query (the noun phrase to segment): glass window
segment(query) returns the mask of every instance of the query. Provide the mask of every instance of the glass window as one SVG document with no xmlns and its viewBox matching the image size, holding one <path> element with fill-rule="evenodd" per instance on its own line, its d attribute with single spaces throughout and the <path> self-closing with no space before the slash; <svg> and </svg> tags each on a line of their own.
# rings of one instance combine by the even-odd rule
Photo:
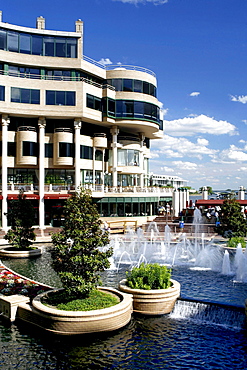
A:
<svg viewBox="0 0 247 370">
<path fill-rule="evenodd" d="M 134 116 L 137 118 L 143 118 L 144 114 L 144 103 L 140 101 L 134 101 Z"/>
<path fill-rule="evenodd" d="M 101 99 L 96 97 L 94 97 L 94 109 L 100 111 L 101 111 Z"/>
<path fill-rule="evenodd" d="M 21 103 L 28 103 L 26 104 L 30 103 L 31 98 L 31 94 L 30 89 L 21 89 Z"/>
<path fill-rule="evenodd" d="M 19 74 L 19 68 L 16 66 L 10 65 L 8 66 L 9 76 L 18 76 Z"/>
<path fill-rule="evenodd" d="M 0 86 L 0 101 L 5 101 L 5 86 Z"/>
<path fill-rule="evenodd" d="M 117 155 L 118 160 L 117 163 L 118 161 L 118 166 L 126 166 L 127 164 L 127 150 L 119 149 L 118 148 Z"/>
<path fill-rule="evenodd" d="M 20 90 L 19 88 L 11 87 L 11 102 L 19 102 L 17 103 L 21 102 L 20 95 Z"/>
<path fill-rule="evenodd" d="M 103 159 L 103 152 L 100 150 L 96 150 L 95 153 L 95 160 L 102 161 Z"/>
<path fill-rule="evenodd" d="M 60 142 L 59 145 L 59 157 L 73 157 L 73 144 L 71 143 Z"/>
<path fill-rule="evenodd" d="M 77 58 L 77 39 L 69 38 L 67 38 L 67 57 L 70 58 Z"/>
<path fill-rule="evenodd" d="M 133 90 L 133 85 L 132 87 L 133 83 L 133 80 L 131 79 L 124 79 L 123 82 L 123 91 L 127 91 L 132 92 Z"/>
<path fill-rule="evenodd" d="M 47 56 L 52 56 L 53 58 L 54 54 L 54 38 L 52 37 L 46 37 L 48 36 L 44 37 L 44 55 Z"/>
<path fill-rule="evenodd" d="M 134 80 L 134 92 L 138 92 L 142 93 L 143 91 L 143 82 L 140 80 Z"/>
<path fill-rule="evenodd" d="M 115 100 L 111 99 L 108 99 L 108 115 L 115 116 L 116 110 L 115 104 Z"/>
<path fill-rule="evenodd" d="M 129 117 L 133 117 L 134 115 L 134 102 L 132 101 L 125 101 L 125 109 L 124 116 Z"/>
<path fill-rule="evenodd" d="M 94 109 L 94 97 L 92 95 L 88 94 L 87 93 L 87 98 L 86 105 L 89 109 L 90 108 Z"/>
<path fill-rule="evenodd" d="M 93 148 L 88 146 L 80 145 L 80 158 L 83 159 L 88 159 L 92 160 L 93 158 Z"/>
<path fill-rule="evenodd" d="M 143 93 L 145 94 L 149 94 L 149 86 L 150 84 L 149 83 L 144 81 L 143 84 Z"/>
<path fill-rule="evenodd" d="M 46 105 L 55 105 L 55 91 L 48 91 L 50 90 L 46 91 Z"/>
<path fill-rule="evenodd" d="M 114 86 L 116 91 L 122 91 L 123 89 L 123 80 L 121 79 L 112 79 L 112 86 Z"/>
<path fill-rule="evenodd" d="M 7 38 L 8 50 L 14 52 L 19 52 L 18 41 L 18 34 L 17 32 L 9 31 L 8 30 Z"/>
<path fill-rule="evenodd" d="M 6 50 L 7 38 L 7 32 L 5 30 L 1 29 L 0 30 L 0 50 Z"/>
<path fill-rule="evenodd" d="M 27 34 L 24 34 L 20 33 L 20 53 L 30 54 L 31 52 L 31 36 Z"/>
<path fill-rule="evenodd" d="M 53 144 L 51 143 L 45 143 L 45 157 L 48 158 L 53 158 Z"/>
<path fill-rule="evenodd" d="M 150 95 L 155 96 L 155 86 L 152 84 L 150 84 Z"/>
<path fill-rule="evenodd" d="M 16 155 L 16 143 L 14 142 L 8 142 L 8 154 L 6 155 L 13 157 L 17 156 Z"/>
<path fill-rule="evenodd" d="M 148 103 L 144 103 L 144 118 L 151 118 L 152 116 L 152 104 Z"/>
<path fill-rule="evenodd" d="M 58 57 L 66 57 L 66 39 L 64 38 L 56 38 L 55 41 L 55 56 Z"/>
<path fill-rule="evenodd" d="M 65 105 L 65 91 L 56 91 L 56 105 Z"/>
<path fill-rule="evenodd" d="M 36 150 L 37 144 L 35 142 L 23 141 L 23 146 L 22 155 L 25 156 L 36 156 Z"/>
<path fill-rule="evenodd" d="M 36 35 L 32 35 L 32 54 L 35 55 L 43 55 L 43 37 L 41 36 Z"/>
<path fill-rule="evenodd" d="M 120 100 L 117 100 L 116 103 L 116 117 L 121 117 L 123 116 L 124 106 L 124 101 Z"/>
<path fill-rule="evenodd" d="M 35 89 L 32 89 L 31 92 L 31 104 L 40 104 L 40 91 Z"/>
<path fill-rule="evenodd" d="M 75 92 L 71 91 L 67 91 L 66 94 L 66 105 L 70 106 L 74 106 L 76 105 L 75 98 Z"/>
</svg>

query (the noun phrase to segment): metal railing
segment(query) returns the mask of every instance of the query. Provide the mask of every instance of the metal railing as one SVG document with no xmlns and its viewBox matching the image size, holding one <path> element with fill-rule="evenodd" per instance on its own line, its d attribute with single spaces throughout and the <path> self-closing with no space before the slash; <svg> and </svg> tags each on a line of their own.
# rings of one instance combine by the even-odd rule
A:
<svg viewBox="0 0 247 370">
<path fill-rule="evenodd" d="M 156 74 L 151 70 L 143 67 L 128 65 L 124 65 L 120 64 L 116 65 L 110 64 L 112 65 L 106 65 L 106 70 L 123 69 L 127 70 L 131 70 L 143 72 L 152 75 L 154 77 L 156 77 Z"/>
</svg>

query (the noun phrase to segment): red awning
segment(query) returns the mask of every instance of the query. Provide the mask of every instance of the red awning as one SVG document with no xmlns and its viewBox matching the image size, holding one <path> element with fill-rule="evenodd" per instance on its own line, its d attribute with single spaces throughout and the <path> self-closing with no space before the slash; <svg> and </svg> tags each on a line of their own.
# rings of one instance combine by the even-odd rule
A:
<svg viewBox="0 0 247 370">
<path fill-rule="evenodd" d="M 68 199 L 71 195 L 72 194 L 57 194 L 53 193 L 55 194 L 46 194 L 44 195 L 44 199 L 50 199 L 50 200 L 54 199 L 58 199 L 63 200 L 64 198 L 64 200 Z"/>
<path fill-rule="evenodd" d="M 26 194 L 24 193 L 26 199 L 31 200 L 35 200 L 40 199 L 40 196 L 37 194 Z M 19 195 L 20 194 L 8 194 L 7 197 L 8 200 L 17 200 Z"/>
<path fill-rule="evenodd" d="M 1 196 L 0 194 L 0 200 L 4 199 L 3 198 L 2 194 Z"/>
<path fill-rule="evenodd" d="M 225 199 L 212 199 L 206 200 L 200 199 L 196 201 L 196 206 L 213 206 L 222 205 Z M 238 200 L 237 198 L 237 202 L 239 202 L 239 204 L 243 206 L 247 206 L 247 200 Z"/>
</svg>

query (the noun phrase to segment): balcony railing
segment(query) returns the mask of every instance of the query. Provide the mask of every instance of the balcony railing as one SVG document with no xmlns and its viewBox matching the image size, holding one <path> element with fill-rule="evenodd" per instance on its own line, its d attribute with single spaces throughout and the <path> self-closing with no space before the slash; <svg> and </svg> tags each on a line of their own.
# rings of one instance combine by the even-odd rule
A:
<svg viewBox="0 0 247 370">
<path fill-rule="evenodd" d="M 112 194 L 113 193 L 119 194 L 128 193 L 133 193 L 137 194 L 141 193 L 152 194 L 167 194 L 165 195 L 172 194 L 173 188 L 150 187 L 130 186 L 125 187 L 121 186 L 114 187 L 112 186 L 108 186 L 101 184 L 83 184 L 81 188 L 90 190 L 93 192 L 99 192 L 107 194 L 108 193 Z M 72 191 L 72 192 L 76 190 L 75 184 L 45 184 L 44 189 L 45 193 L 54 192 L 68 192 Z M 17 192 L 22 189 L 26 192 L 38 192 L 40 187 L 36 184 L 16 184 L 12 183 L 7 185 L 7 190 L 11 192 Z"/>
</svg>

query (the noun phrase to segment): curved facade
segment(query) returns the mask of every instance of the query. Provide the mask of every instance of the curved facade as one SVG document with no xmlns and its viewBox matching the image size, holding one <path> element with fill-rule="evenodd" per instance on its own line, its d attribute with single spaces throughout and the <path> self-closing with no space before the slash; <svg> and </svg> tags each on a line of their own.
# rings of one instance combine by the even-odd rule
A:
<svg viewBox="0 0 247 370">
<path fill-rule="evenodd" d="M 37 28 L 21 27 L 2 22 L 1 14 L 0 25 L 0 100 L 2 156 L 1 178 L 2 182 L 2 229 L 7 230 L 6 215 L 9 200 L 17 198 L 19 188 L 24 188 L 27 198 L 32 199 L 36 211 L 36 223 L 42 229 L 49 225 L 61 224 L 62 206 L 65 199 L 80 186 L 88 187 L 93 190 L 93 196 L 102 216 L 152 215 L 157 205 L 158 197 L 148 192 L 149 174 L 150 140 L 162 137 L 162 123 L 157 95 L 157 81 L 154 73 L 144 68 L 127 66 L 110 66 L 110 70 L 83 55 L 83 22 L 79 19 L 75 24 L 75 32 L 49 31 L 45 29 L 45 19 L 41 17 L 37 18 Z"/>
</svg>

